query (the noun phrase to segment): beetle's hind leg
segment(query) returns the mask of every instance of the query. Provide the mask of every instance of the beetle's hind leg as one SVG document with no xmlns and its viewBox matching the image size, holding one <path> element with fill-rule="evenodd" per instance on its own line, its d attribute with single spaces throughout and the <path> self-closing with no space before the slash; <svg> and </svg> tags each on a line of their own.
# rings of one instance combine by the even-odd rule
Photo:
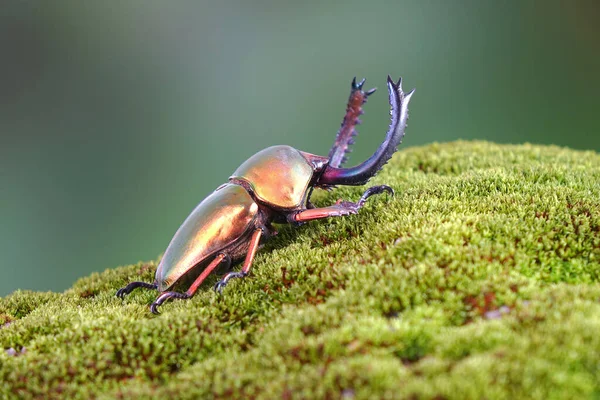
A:
<svg viewBox="0 0 600 400">
<path fill-rule="evenodd" d="M 376 194 L 387 192 L 393 196 L 394 192 L 392 188 L 386 185 L 381 185 L 379 186 L 374 186 L 367 189 L 356 203 L 347 201 L 338 200 L 334 205 L 327 207 L 301 210 L 288 215 L 288 221 L 292 223 L 300 224 L 308 221 L 331 217 L 344 216 L 357 213 L 364 205 L 369 197 Z"/>
<path fill-rule="evenodd" d="M 140 287 L 157 290 L 157 286 L 156 283 L 149 283 L 136 281 L 130 283 L 116 292 L 116 296 L 122 299 L 124 298 L 124 296 L 130 293 L 135 289 L 139 287 Z"/>
<path fill-rule="evenodd" d="M 263 232 L 261 228 L 257 228 L 254 232 L 251 237 L 249 246 L 244 263 L 240 272 L 229 272 L 214 286 L 214 290 L 221 294 L 223 289 L 228 283 L 230 279 L 235 278 L 243 278 L 247 276 L 249 272 L 255 255 L 258 248 L 261 236 Z"/>
<path fill-rule="evenodd" d="M 198 288 L 211 272 L 223 262 L 231 263 L 230 257 L 226 254 L 220 252 L 215 258 L 202 272 L 196 279 L 185 293 L 182 293 L 170 291 L 161 293 L 151 305 L 150 308 L 151 312 L 158 315 L 159 313 L 157 308 L 169 299 L 189 299 L 194 295 Z"/>
</svg>

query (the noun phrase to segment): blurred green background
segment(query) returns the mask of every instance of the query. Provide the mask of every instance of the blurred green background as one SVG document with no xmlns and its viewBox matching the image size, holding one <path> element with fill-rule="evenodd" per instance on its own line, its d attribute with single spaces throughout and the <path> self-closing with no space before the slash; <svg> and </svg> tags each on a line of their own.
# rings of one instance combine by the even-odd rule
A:
<svg viewBox="0 0 600 400">
<path fill-rule="evenodd" d="M 385 76 L 403 77 L 405 88 L 417 87 L 404 146 L 459 139 L 484 139 L 504 143 L 548 143 L 580 149 L 600 150 L 600 23 L 600 3 L 593 1 L 351 1 L 339 2 L 223 1 L 219 2 L 115 1 L 22 1 L 3 1 L 0 16 L 0 297 L 18 289 L 63 290 L 79 277 L 119 265 L 156 258 L 164 250 L 176 229 L 197 203 L 227 178 L 240 163 L 259 149 L 275 144 L 289 144 L 305 151 L 326 155 L 341 121 L 352 77 L 367 77 L 367 85 L 381 88 L 371 99 L 349 165 L 369 157 L 383 137 L 389 120 Z"/>
</svg>

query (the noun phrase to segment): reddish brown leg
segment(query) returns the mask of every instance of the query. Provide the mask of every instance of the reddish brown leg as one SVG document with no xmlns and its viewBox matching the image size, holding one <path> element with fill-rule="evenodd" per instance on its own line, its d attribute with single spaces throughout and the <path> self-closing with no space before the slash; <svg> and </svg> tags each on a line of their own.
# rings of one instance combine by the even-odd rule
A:
<svg viewBox="0 0 600 400">
<path fill-rule="evenodd" d="M 302 223 L 313 220 L 331 217 L 343 216 L 357 213 L 359 209 L 363 206 L 368 198 L 373 195 L 387 192 L 393 195 L 394 193 L 392 188 L 386 185 L 369 187 L 363 194 L 359 201 L 355 203 L 347 201 L 338 200 L 336 204 L 328 207 L 308 209 L 293 213 L 288 218 L 288 220 L 293 223 Z"/>
<path fill-rule="evenodd" d="M 254 258 L 259 245 L 260 240 L 262 233 L 262 229 L 258 228 L 253 233 L 250 242 L 247 254 L 243 265 L 240 272 L 229 272 L 215 285 L 214 290 L 221 293 L 223 289 L 228 283 L 230 279 L 235 278 L 243 278 L 247 276 L 249 272 Z"/>
<path fill-rule="evenodd" d="M 185 293 L 173 292 L 171 291 L 162 293 L 150 306 L 151 312 L 155 314 L 159 314 L 157 307 L 163 304 L 166 300 L 171 299 L 186 299 L 190 298 L 194 295 L 198 288 L 213 270 L 227 258 L 227 255 L 220 253 L 215 258 L 202 272 L 196 279 Z"/>
</svg>

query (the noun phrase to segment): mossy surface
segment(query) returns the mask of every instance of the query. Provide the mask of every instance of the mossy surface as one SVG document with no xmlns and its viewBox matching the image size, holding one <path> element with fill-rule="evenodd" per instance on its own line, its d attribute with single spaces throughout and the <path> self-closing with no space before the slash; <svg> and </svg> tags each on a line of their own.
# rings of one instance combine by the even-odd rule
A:
<svg viewBox="0 0 600 400">
<path fill-rule="evenodd" d="M 480 142 L 454 142 L 401 150 L 370 184 L 390 184 L 396 191 L 396 197 L 374 196 L 358 215 L 309 223 L 299 228 L 287 226 L 258 253 L 250 278 L 232 281 L 220 297 L 210 288 L 217 278 L 211 277 L 192 300 L 165 303 L 158 317 L 147 310 L 157 292 L 139 289 L 120 301 L 114 292 L 132 280 L 152 281 L 156 261 L 121 267 L 83 278 L 63 294 L 18 291 L 0 300 L 0 397 L 51 398 L 369 398 L 596 398 L 600 397 L 600 158 L 596 153 L 533 145 L 506 146 Z M 357 199 L 364 188 L 344 187 L 329 193 L 319 192 L 314 198 L 316 205 L 328 205 L 338 198 Z"/>
</svg>

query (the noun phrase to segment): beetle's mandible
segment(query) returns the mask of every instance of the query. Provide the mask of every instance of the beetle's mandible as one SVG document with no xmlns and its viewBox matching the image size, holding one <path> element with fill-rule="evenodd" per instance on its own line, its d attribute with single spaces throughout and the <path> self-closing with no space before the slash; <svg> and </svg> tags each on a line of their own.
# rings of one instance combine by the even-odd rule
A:
<svg viewBox="0 0 600 400">
<path fill-rule="evenodd" d="M 248 275 L 253 259 L 261 241 L 276 233 L 271 223 L 286 223 L 301 224 L 311 220 L 356 214 L 370 196 L 385 192 L 394 193 L 388 185 L 375 186 L 368 188 L 357 203 L 340 200 L 333 205 L 316 209 L 309 201 L 313 188 L 329 188 L 339 185 L 362 185 L 375 175 L 392 156 L 403 138 L 408 116 L 408 104 L 415 89 L 405 94 L 401 86 L 401 78 L 395 83 L 388 75 L 387 84 L 389 95 L 391 121 L 385 139 L 371 157 L 355 167 L 342 168 L 351 144 L 353 144 L 363 105 L 375 90 L 363 91 L 364 79 L 358 83 L 353 79 L 345 115 L 334 144 L 327 157 L 306 153 L 284 145 L 270 147 L 257 153 L 244 162 L 231 176 L 228 182 L 218 188 L 197 206 L 178 229 L 159 263 L 153 283 L 133 282 L 117 291 L 116 295 L 121 298 L 136 288 L 141 287 L 159 290 L 160 294 L 150 306 L 152 312 L 158 315 L 158 307 L 168 299 L 190 299 L 208 275 L 219 267 L 229 269 L 232 263 L 245 257 L 240 272 L 228 272 L 215 286 L 215 290 L 221 292 L 231 278 L 242 278 Z M 187 287 L 186 292 L 178 292 L 173 289 Z"/>
</svg>

